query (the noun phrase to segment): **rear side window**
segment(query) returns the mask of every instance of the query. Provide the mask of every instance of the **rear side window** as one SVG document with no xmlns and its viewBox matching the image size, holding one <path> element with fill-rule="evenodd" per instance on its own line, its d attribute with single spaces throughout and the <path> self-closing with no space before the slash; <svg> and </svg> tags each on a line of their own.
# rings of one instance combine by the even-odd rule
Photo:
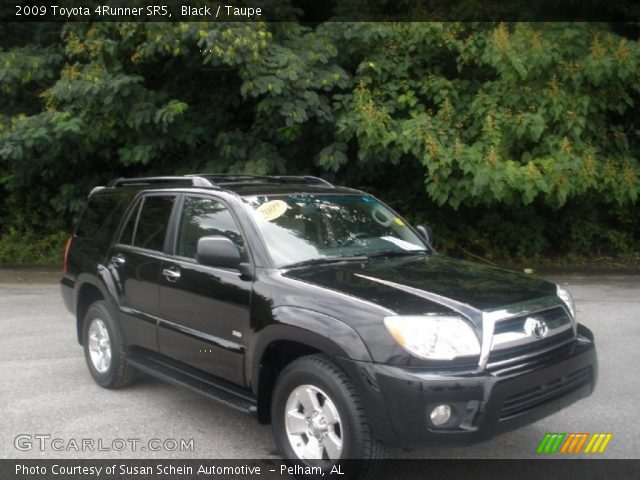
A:
<svg viewBox="0 0 640 480">
<path fill-rule="evenodd" d="M 131 199 L 132 195 L 121 193 L 111 193 L 109 194 L 96 194 L 90 198 L 81 217 L 76 230 L 76 236 L 80 238 L 94 239 L 98 243 L 110 244 L 112 240 L 122 216 Z"/>
<path fill-rule="evenodd" d="M 138 219 L 138 215 L 142 201 L 143 200 L 138 200 L 135 205 L 130 214 L 120 236 L 119 243 L 128 245 L 132 245 L 135 228 Z"/>
<path fill-rule="evenodd" d="M 137 222 L 133 236 L 133 245 L 142 248 L 159 251 L 163 250 L 169 219 L 175 200 L 175 196 L 149 196 L 144 198 L 140 213 L 139 211 Z"/>
</svg>

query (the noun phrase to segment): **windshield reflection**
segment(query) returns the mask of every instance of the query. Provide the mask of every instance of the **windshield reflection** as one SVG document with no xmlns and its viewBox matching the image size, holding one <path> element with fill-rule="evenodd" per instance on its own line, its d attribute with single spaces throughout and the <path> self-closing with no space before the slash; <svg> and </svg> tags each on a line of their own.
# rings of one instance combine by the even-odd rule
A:
<svg viewBox="0 0 640 480">
<path fill-rule="evenodd" d="M 375 256 L 383 253 L 396 254 L 427 251 L 425 244 L 399 216 L 371 196 L 357 194 L 299 194 L 295 195 L 263 195 L 244 198 L 276 265 L 280 267 L 316 259 L 359 256 Z"/>
</svg>

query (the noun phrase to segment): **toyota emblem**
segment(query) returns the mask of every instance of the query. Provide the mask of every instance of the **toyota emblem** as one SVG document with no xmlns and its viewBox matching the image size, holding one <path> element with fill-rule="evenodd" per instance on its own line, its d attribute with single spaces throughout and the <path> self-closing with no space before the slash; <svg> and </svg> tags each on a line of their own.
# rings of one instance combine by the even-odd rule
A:
<svg viewBox="0 0 640 480">
<path fill-rule="evenodd" d="M 532 336 L 538 339 L 542 339 L 547 335 L 548 331 L 548 327 L 547 323 L 543 320 L 538 318 L 532 317 L 528 317 L 524 324 L 524 331 L 528 336 Z"/>
</svg>

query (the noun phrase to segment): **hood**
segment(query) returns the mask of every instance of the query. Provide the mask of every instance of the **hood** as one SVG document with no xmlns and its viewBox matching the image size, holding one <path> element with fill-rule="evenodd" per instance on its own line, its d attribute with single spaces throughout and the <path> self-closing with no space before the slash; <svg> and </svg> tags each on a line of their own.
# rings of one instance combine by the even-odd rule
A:
<svg viewBox="0 0 640 480">
<path fill-rule="evenodd" d="M 481 310 L 490 310 L 555 294 L 557 289 L 554 284 L 516 272 L 452 258 L 437 254 L 425 256 L 420 255 L 387 259 L 374 259 L 360 263 L 348 262 L 288 270 L 286 276 L 344 293 L 378 305 L 399 314 L 448 313 L 447 299 Z M 431 293 L 443 298 L 444 302 L 434 302 L 428 299 Z"/>
</svg>

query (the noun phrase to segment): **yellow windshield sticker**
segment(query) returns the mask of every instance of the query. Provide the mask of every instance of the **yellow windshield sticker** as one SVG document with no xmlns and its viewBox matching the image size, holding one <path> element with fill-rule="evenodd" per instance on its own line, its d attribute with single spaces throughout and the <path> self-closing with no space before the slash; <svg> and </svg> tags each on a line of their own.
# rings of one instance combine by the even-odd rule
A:
<svg viewBox="0 0 640 480">
<path fill-rule="evenodd" d="M 401 226 L 405 226 L 405 224 L 399 217 L 395 217 L 394 220 L 397 225 Z"/>
<path fill-rule="evenodd" d="M 256 212 L 264 218 L 265 220 L 270 221 L 274 220 L 278 218 L 284 214 L 288 208 L 287 203 L 281 200 L 273 200 L 263 204 L 256 209 Z"/>
</svg>

